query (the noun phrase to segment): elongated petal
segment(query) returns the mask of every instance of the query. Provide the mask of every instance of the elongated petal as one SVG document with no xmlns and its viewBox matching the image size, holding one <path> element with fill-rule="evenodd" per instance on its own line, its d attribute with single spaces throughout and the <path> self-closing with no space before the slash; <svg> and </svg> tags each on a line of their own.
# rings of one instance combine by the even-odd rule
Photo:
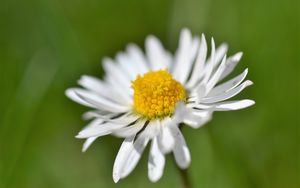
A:
<svg viewBox="0 0 300 188">
<path fill-rule="evenodd" d="M 146 53 L 148 57 L 150 64 L 152 70 L 157 70 L 164 69 L 168 68 L 171 62 L 169 61 L 171 60 L 167 55 L 166 51 L 159 40 L 156 37 L 152 36 L 148 36 L 146 40 Z"/>
<path fill-rule="evenodd" d="M 212 112 L 210 111 L 205 110 L 201 111 L 195 111 L 191 110 L 191 111 L 185 118 L 183 122 L 187 125 L 195 129 L 196 129 L 202 126 L 207 123 L 207 122 L 211 120 L 212 116 Z"/>
<path fill-rule="evenodd" d="M 165 157 L 163 153 L 160 150 L 158 146 L 157 139 L 157 137 L 155 137 L 152 141 L 148 162 L 148 176 L 151 182 L 156 182 L 162 177 L 165 163 Z"/>
<path fill-rule="evenodd" d="M 127 101 L 121 99 L 120 95 L 116 94 L 115 89 L 113 88 L 105 82 L 103 82 L 103 81 L 91 76 L 89 76 L 83 75 L 78 82 L 79 84 L 80 85 L 88 90 L 92 91 L 98 94 L 99 95 L 104 97 L 110 100 L 110 101 L 118 103 L 123 105 L 127 105 L 131 104 Z"/>
<path fill-rule="evenodd" d="M 175 144 L 175 140 L 173 136 L 169 127 L 170 126 L 172 126 L 172 122 L 171 118 L 165 118 L 165 120 L 161 121 L 161 130 L 159 135 L 158 136 L 157 141 L 158 139 L 158 144 L 160 148 L 161 151 L 166 154 L 167 153 L 171 152 Z"/>
<path fill-rule="evenodd" d="M 109 115 L 102 117 L 97 117 L 93 120 L 85 127 L 79 133 L 76 137 L 79 138 L 83 138 L 92 136 L 94 135 L 89 135 L 88 131 L 89 132 L 91 132 L 98 130 L 101 132 L 103 132 L 101 127 L 103 126 L 104 129 L 108 128 L 114 129 L 114 126 L 109 127 L 110 124 L 111 125 L 118 124 L 116 125 L 118 128 L 119 124 L 126 126 L 129 122 L 131 122 L 135 121 L 135 119 L 127 114 L 121 115 L 123 114 L 115 114 L 113 115 Z M 82 133 L 87 133 L 87 135 L 83 135 Z M 104 117 L 109 117 L 109 119 L 107 119 Z M 108 124 L 108 125 L 104 125 L 104 127 L 103 124 Z M 93 136 L 98 136 L 96 135 L 95 135 Z M 90 133 L 92 134 L 94 133 Z M 95 134 L 97 134 L 96 132 Z"/>
<path fill-rule="evenodd" d="M 209 97 L 223 93 L 232 89 L 239 85 L 246 77 L 247 73 L 248 73 L 248 69 L 245 69 L 241 74 L 230 80 L 215 87 L 208 93 L 207 97 Z"/>
<path fill-rule="evenodd" d="M 177 164 L 181 169 L 185 169 L 189 166 L 191 159 L 190 153 L 183 136 L 178 127 L 176 126 L 172 126 L 172 130 L 171 128 L 172 133 L 175 138 L 175 146 L 173 150 L 174 155 L 175 159 L 175 160 Z"/>
<path fill-rule="evenodd" d="M 131 108 L 128 106 L 126 107 L 108 100 L 92 92 L 82 89 L 76 88 L 72 88 L 74 89 L 68 89 L 66 92 L 67 96 L 69 97 L 76 102 L 80 103 L 81 104 L 95 108 L 100 109 L 107 111 L 114 112 L 125 112 L 129 110 Z"/>
<path fill-rule="evenodd" d="M 92 108 L 96 108 L 98 107 L 94 104 L 89 103 L 81 98 L 82 97 L 79 97 L 77 93 L 72 89 L 68 89 L 65 91 L 65 95 L 72 100 L 82 105 L 87 106 Z"/>
<path fill-rule="evenodd" d="M 111 134 L 113 129 L 117 129 L 122 127 L 126 125 L 121 124 L 105 123 L 104 123 L 97 126 L 84 129 L 77 134 L 76 138 L 86 138 L 93 137 L 97 136 L 97 137 L 106 135 Z"/>
<path fill-rule="evenodd" d="M 232 89 L 226 92 L 219 95 L 209 97 L 201 99 L 201 103 L 213 103 L 223 101 L 225 100 L 233 97 L 239 93 L 245 88 L 248 86 L 252 85 L 253 83 L 250 81 L 248 80 L 244 82 L 240 85 L 235 88 Z"/>
<path fill-rule="evenodd" d="M 114 118 L 108 119 L 110 120 L 105 120 L 101 123 L 95 126 L 89 126 L 85 128 L 81 131 L 79 133 L 76 137 L 79 138 L 85 138 L 95 136 L 101 136 L 106 135 L 112 133 L 112 132 L 122 128 L 125 127 L 132 125 L 136 123 L 139 117 L 125 114 L 125 115 L 122 116 L 114 119 Z"/>
<path fill-rule="evenodd" d="M 252 100 L 247 99 L 243 100 L 233 101 L 228 101 L 220 103 L 215 104 L 215 107 L 214 105 L 213 110 L 218 111 L 222 111 L 239 110 L 245 108 L 246 108 L 255 104 L 256 103 Z"/>
<path fill-rule="evenodd" d="M 159 129 L 158 121 L 159 120 L 155 121 L 152 121 L 148 124 L 144 130 L 140 130 L 136 135 L 134 139 L 133 145 L 133 149 L 129 155 L 128 156 L 126 163 L 125 163 L 121 174 L 121 178 L 123 178 L 130 174 L 137 164 L 140 158 L 142 153 L 146 146 L 149 140 L 156 137 L 158 134 Z"/>
<path fill-rule="evenodd" d="M 106 92 L 105 88 L 109 87 L 101 80 L 92 76 L 83 75 L 78 82 L 78 84 L 79 84 L 85 88 L 89 90 L 93 91 L 100 94 L 101 93 L 106 94 Z"/>
<path fill-rule="evenodd" d="M 98 137 L 99 136 L 94 136 L 96 137 L 91 137 L 87 138 L 83 145 L 82 150 L 82 152 L 85 152 L 90 146 Z M 104 120 L 100 119 L 95 119 L 89 123 L 84 129 L 85 129 L 97 126 L 103 123 Z"/>
<path fill-rule="evenodd" d="M 226 59 L 226 55 L 225 55 L 220 65 L 216 71 L 213 75 L 208 82 L 206 86 L 206 94 L 214 87 L 219 80 L 220 77 L 224 70 L 225 70 L 226 66 L 225 67 Z"/>
<path fill-rule="evenodd" d="M 223 59 L 226 54 L 228 49 L 228 45 L 225 43 L 223 43 L 216 48 L 214 59 L 215 58 L 213 66 L 213 69 L 217 67 L 220 63 L 222 59 Z M 209 58 L 208 61 L 210 60 Z"/>
<path fill-rule="evenodd" d="M 180 80 L 179 80 L 182 84 L 186 84 L 187 81 L 189 76 L 190 76 L 194 63 L 196 58 L 197 52 L 199 48 L 200 39 L 198 37 L 194 37 L 196 38 L 193 38 L 189 51 L 189 54 L 187 59 L 182 61 L 180 68 L 181 71 L 180 72 Z"/>
<path fill-rule="evenodd" d="M 134 64 L 132 60 L 124 53 L 119 52 L 116 57 L 116 59 L 122 69 L 123 72 L 128 76 L 131 81 L 134 80 L 139 73 L 139 70 L 136 64 Z"/>
<path fill-rule="evenodd" d="M 138 69 L 139 70 L 139 74 L 143 74 L 147 72 L 149 70 L 149 66 L 145 57 L 143 53 L 139 47 L 134 44 L 130 44 L 129 46 L 128 44 L 127 51 L 129 56 L 134 63 Z"/>
<path fill-rule="evenodd" d="M 113 179 L 116 184 L 121 178 L 121 175 L 124 165 L 126 162 L 128 158 L 128 156 L 131 151 L 133 147 L 133 144 L 134 136 L 130 137 L 127 137 L 123 142 L 119 150 L 114 163 L 113 170 Z"/>
<path fill-rule="evenodd" d="M 203 97 L 205 97 L 206 93 L 206 85 L 204 84 L 200 84 L 200 86 L 199 84 L 195 90 L 191 92 L 190 99 L 188 100 L 193 100 L 198 104 Z"/>
<path fill-rule="evenodd" d="M 213 69 L 215 65 L 215 59 L 216 61 L 215 52 L 215 43 L 213 37 L 211 40 L 211 55 L 207 63 L 206 64 L 205 68 L 204 73 L 205 74 L 203 79 L 202 82 L 202 83 L 206 84 L 209 79 L 213 70 Z"/>
<path fill-rule="evenodd" d="M 172 117 L 170 122 L 166 122 L 165 124 L 170 127 L 173 126 L 177 125 L 182 122 L 187 112 L 187 110 L 186 106 L 184 102 L 178 102 L 176 106 L 176 109 Z"/>
<path fill-rule="evenodd" d="M 194 86 L 200 80 L 204 74 L 204 64 L 206 60 L 207 52 L 207 45 L 206 40 L 204 34 L 202 34 L 201 38 L 200 45 L 198 53 L 193 70 L 192 69 L 191 77 L 188 83 L 187 82 L 187 87 L 190 88 Z"/>
<path fill-rule="evenodd" d="M 96 110 L 94 111 L 89 111 L 83 114 L 83 119 L 88 120 L 96 118 L 98 119 L 102 119 L 103 121 L 106 120 L 111 120 L 111 118 L 115 119 L 112 117 L 117 116 L 115 117 L 121 116 L 127 114 L 125 113 L 107 113 L 103 114 Z"/>
<path fill-rule="evenodd" d="M 97 137 L 93 137 L 87 138 L 83 145 L 82 152 L 85 152 L 90 146 L 98 137 L 96 136 Z"/>
<path fill-rule="evenodd" d="M 186 61 L 189 57 L 188 58 L 189 52 L 190 47 L 191 49 L 192 41 L 192 37 L 191 32 L 187 29 L 182 29 L 181 33 L 180 34 L 179 45 L 175 55 L 175 60 L 172 72 L 176 80 L 180 81 L 183 79 L 179 77 L 181 77 L 182 67 L 186 66 L 186 63 L 188 63 L 189 64 L 191 62 L 187 62 Z"/>
<path fill-rule="evenodd" d="M 105 80 L 113 89 L 114 94 L 112 94 L 112 96 L 116 96 L 120 99 L 118 100 L 124 100 L 125 103 L 132 103 L 132 98 L 133 94 L 132 90 L 131 90 L 126 89 L 125 91 L 123 87 L 120 87 L 120 82 L 116 81 L 112 75 L 106 75 Z"/>
<path fill-rule="evenodd" d="M 137 164 L 141 156 L 141 155 L 150 139 L 151 139 L 151 135 L 153 134 L 153 128 L 156 126 L 151 126 L 150 124 L 146 124 L 142 127 L 146 127 L 145 128 L 141 130 L 134 136 L 129 138 L 127 137 L 123 143 L 120 149 L 116 158 L 113 170 L 113 177 L 115 182 L 116 182 L 120 179 L 125 177 L 130 174 Z"/>
<path fill-rule="evenodd" d="M 132 144 L 131 149 L 127 156 L 127 158 L 123 166 L 121 173 L 121 178 L 123 178 L 127 176 L 133 171 L 141 157 L 142 154 L 149 140 L 149 138 L 143 137 L 139 137 L 138 139 L 134 141 L 133 146 Z"/>
<path fill-rule="evenodd" d="M 118 124 L 126 124 L 126 126 L 130 125 L 137 121 L 140 117 L 140 116 L 133 114 L 132 115 L 129 111 L 128 113 L 116 114 L 116 116 L 114 117 L 109 118 L 111 119 L 104 119 L 106 122 Z"/>
<path fill-rule="evenodd" d="M 220 80 L 221 80 L 231 73 L 234 69 L 236 65 L 237 65 L 241 58 L 243 54 L 242 52 L 239 52 L 234 55 L 228 58 L 227 62 L 226 63 L 226 68 L 223 73 L 220 77 L 219 81 Z"/>
<path fill-rule="evenodd" d="M 141 119 L 143 120 L 140 120 L 136 122 L 132 125 L 128 126 L 115 130 L 113 130 L 113 134 L 116 136 L 121 137 L 130 137 L 135 135 L 142 129 L 144 124 L 145 124 L 145 120 Z"/>
<path fill-rule="evenodd" d="M 130 93 L 130 87 L 131 83 L 130 78 L 123 70 L 122 72 L 121 66 L 117 65 L 112 59 L 108 58 L 104 58 L 103 61 L 103 66 L 106 71 L 106 77 L 108 82 L 109 80 L 111 84 L 112 83 L 116 84 L 117 87 L 122 88 L 123 92 Z"/>
</svg>

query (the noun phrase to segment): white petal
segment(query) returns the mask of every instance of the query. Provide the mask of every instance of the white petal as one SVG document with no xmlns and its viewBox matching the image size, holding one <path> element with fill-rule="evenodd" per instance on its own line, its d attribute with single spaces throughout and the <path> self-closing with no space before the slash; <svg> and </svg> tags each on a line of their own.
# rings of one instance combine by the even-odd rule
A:
<svg viewBox="0 0 300 188">
<path fill-rule="evenodd" d="M 214 103 L 216 102 L 223 101 L 225 100 L 233 97 L 239 93 L 245 88 L 248 86 L 252 85 L 253 83 L 249 80 L 247 80 L 235 88 L 232 89 L 226 92 L 215 96 L 207 97 L 201 99 L 201 103 Z"/>
<path fill-rule="evenodd" d="M 90 146 L 98 137 L 98 136 L 94 137 L 87 138 L 83 145 L 82 152 L 85 152 Z M 97 126 L 98 125 L 102 123 L 103 123 L 104 120 L 100 119 L 95 119 L 89 123 L 84 129 Z"/>
<path fill-rule="evenodd" d="M 181 107 L 182 108 L 181 112 L 182 111 L 181 115 L 182 119 L 181 121 L 189 126 L 193 128 L 198 128 L 205 124 L 206 123 L 211 120 L 213 110 L 210 110 L 210 106 L 208 105 L 206 105 L 198 104 L 194 102 L 189 104 L 188 104 Z M 203 110 L 201 109 L 204 105 L 205 109 Z"/>
<path fill-rule="evenodd" d="M 107 88 L 107 85 L 97 78 L 96 78 L 92 76 L 83 75 L 78 82 L 78 84 L 79 84 L 85 88 L 89 90 L 93 91 L 97 93 L 106 93 L 107 90 L 104 88 Z"/>
<path fill-rule="evenodd" d="M 174 114 L 171 119 L 171 121 L 166 124 L 170 124 L 166 126 L 172 126 L 177 125 L 182 122 L 187 111 L 185 110 L 187 110 L 186 106 L 184 102 L 178 102 L 176 106 L 176 108 Z"/>
<path fill-rule="evenodd" d="M 213 108 L 213 110 L 218 111 L 222 111 L 239 110 L 245 108 L 246 108 L 255 104 L 256 103 L 252 100 L 245 99 L 245 100 L 232 101 L 228 101 L 216 104 Z"/>
<path fill-rule="evenodd" d="M 158 120 L 151 120 L 153 121 L 146 122 L 146 123 L 142 129 L 137 135 L 138 139 L 140 137 L 143 137 L 151 139 L 157 136 L 160 132 L 160 121 Z"/>
<path fill-rule="evenodd" d="M 139 120 L 132 125 L 121 128 L 113 131 L 113 133 L 115 136 L 122 137 L 128 137 L 133 136 L 139 132 L 143 127 L 143 125 L 144 125 L 146 121 L 142 119 L 143 120 Z"/>
<path fill-rule="evenodd" d="M 129 153 L 128 152 L 127 158 L 124 164 L 121 174 L 121 178 L 123 178 L 127 176 L 133 171 L 137 164 L 149 140 L 149 138 L 145 137 L 138 137 L 134 142 Z"/>
<path fill-rule="evenodd" d="M 160 150 L 158 146 L 157 139 L 157 137 L 155 137 L 152 141 L 148 162 L 148 176 L 151 182 L 156 182 L 162 177 L 165 163 L 165 157 L 163 153 Z"/>
<path fill-rule="evenodd" d="M 167 153 L 171 152 L 175 144 L 175 140 L 173 136 L 169 127 L 169 126 L 173 126 L 171 125 L 172 121 L 171 118 L 166 118 L 162 121 L 161 122 L 161 127 L 160 125 L 161 130 L 160 133 L 157 138 L 159 146 L 162 152 L 166 154 Z"/>
<path fill-rule="evenodd" d="M 196 102 L 198 103 L 205 95 L 207 90 L 205 85 L 200 84 L 198 88 L 197 89 L 197 97 Z"/>
<path fill-rule="evenodd" d="M 188 78 L 191 73 L 194 63 L 196 58 L 197 52 L 199 48 L 200 39 L 197 37 L 195 37 L 192 41 L 191 48 L 190 46 L 189 52 L 188 59 L 186 59 L 184 63 L 184 60 L 181 65 L 181 77 L 179 81 L 183 84 L 185 84 L 187 82 Z"/>
<path fill-rule="evenodd" d="M 190 88 L 192 87 L 200 80 L 204 73 L 204 64 L 206 59 L 207 53 L 207 45 L 206 40 L 204 35 L 202 34 L 201 38 L 200 45 L 198 53 L 193 70 L 192 71 L 191 77 L 187 85 L 188 88 Z"/>
<path fill-rule="evenodd" d="M 126 163 L 127 159 L 128 156 L 133 147 L 133 143 L 134 137 L 127 137 L 123 142 L 119 150 L 114 163 L 113 170 L 113 179 L 116 184 L 121 178 L 121 173 L 125 163 Z"/>
<path fill-rule="evenodd" d="M 124 100 L 124 103 L 128 104 L 128 103 L 132 104 L 132 99 L 133 91 L 127 88 L 128 89 L 124 89 L 123 86 L 120 86 L 121 83 L 116 81 L 113 75 L 106 75 L 105 79 L 111 87 L 113 89 L 112 96 L 117 96 L 118 100 Z M 126 84 L 128 85 L 130 84 Z M 131 86 L 127 86 L 129 87 Z"/>
<path fill-rule="evenodd" d="M 146 59 L 143 53 L 138 46 L 137 46 L 133 44 L 129 44 L 127 48 L 128 54 L 131 59 L 134 63 L 138 69 L 139 70 L 139 74 L 143 74 L 147 72 L 149 69 L 149 67 Z"/>
<path fill-rule="evenodd" d="M 159 132 L 159 127 L 158 120 L 153 120 L 155 121 L 150 121 L 149 124 L 145 124 L 145 129 L 143 130 L 144 129 L 141 130 L 137 133 L 133 142 L 133 147 L 127 158 L 127 159 L 123 167 L 121 174 L 121 178 L 123 178 L 129 175 L 136 166 L 140 158 L 142 153 L 150 139 L 151 139 L 157 136 Z"/>
<path fill-rule="evenodd" d="M 231 73 L 234 69 L 236 65 L 237 65 L 241 58 L 243 54 L 244 53 L 240 52 L 238 53 L 237 53 L 234 55 L 228 58 L 228 59 L 226 63 L 226 68 L 221 76 L 219 80 L 221 80 Z"/>
<path fill-rule="evenodd" d="M 82 105 L 94 108 L 96 108 L 98 107 L 93 104 L 91 104 L 87 102 L 78 96 L 74 90 L 72 89 L 68 89 L 65 91 L 65 95 L 71 99 L 72 100 Z"/>
<path fill-rule="evenodd" d="M 172 130 L 171 128 L 172 133 L 175 138 L 175 146 L 173 150 L 174 155 L 175 159 L 176 162 L 180 169 L 185 169 L 189 166 L 191 159 L 190 153 L 185 141 L 185 140 L 181 132 L 177 126 L 172 126 Z"/>
<path fill-rule="evenodd" d="M 113 113 L 103 114 L 98 111 L 88 111 L 86 112 L 85 112 L 82 116 L 84 120 L 91 120 L 89 119 L 99 118 L 104 120 L 109 119 L 114 116 L 118 114 Z"/>
<path fill-rule="evenodd" d="M 97 126 L 84 129 L 77 134 L 76 138 L 86 138 L 93 137 L 97 136 L 97 137 L 106 135 L 111 134 L 113 129 L 117 129 L 127 125 L 119 124 L 115 124 L 106 122 L 106 123 L 101 124 Z"/>
<path fill-rule="evenodd" d="M 219 80 L 219 79 L 221 75 L 225 69 L 226 65 L 225 67 L 226 59 L 226 55 L 225 55 L 220 65 L 216 71 L 213 75 L 209 80 L 207 84 L 206 85 L 206 94 L 212 89 Z"/>
<path fill-rule="evenodd" d="M 150 64 L 150 66 L 152 70 L 156 70 L 165 69 L 169 67 L 170 61 L 169 57 L 168 57 L 164 48 L 161 43 L 156 37 L 152 36 L 148 36 L 146 40 L 146 44 L 145 45 L 146 49 L 146 53 L 148 57 Z"/>
<path fill-rule="evenodd" d="M 130 124 L 131 125 L 132 123 L 137 121 L 140 117 L 140 116 L 134 114 L 130 114 L 132 113 L 130 112 L 123 114 L 125 115 L 119 114 L 118 113 L 116 118 L 104 119 L 106 121 L 111 123 L 120 124 L 126 124 L 126 126 Z"/>
<path fill-rule="evenodd" d="M 211 120 L 212 116 L 212 112 L 210 111 L 204 111 L 198 112 L 190 110 L 192 111 L 187 115 L 186 116 L 183 122 L 189 126 L 195 129 L 196 129 L 202 126 L 207 123 L 207 122 Z"/>
<path fill-rule="evenodd" d="M 86 127 L 81 131 L 79 133 L 76 137 L 77 138 L 85 138 L 97 136 L 101 136 L 105 135 L 110 134 L 115 130 L 124 127 L 133 122 L 135 122 L 137 117 L 133 116 L 128 116 L 126 113 L 125 115 L 118 117 L 114 119 L 113 118 L 109 120 L 97 119 L 93 121 L 92 121 L 91 125 Z"/>
<path fill-rule="evenodd" d="M 129 106 L 123 106 L 120 104 L 115 103 L 104 98 L 94 93 L 83 89 L 75 88 L 71 88 L 66 91 L 67 96 L 71 98 L 73 100 L 81 104 L 95 108 L 107 111 L 114 112 L 125 112 L 131 109 L 130 108 Z"/>
<path fill-rule="evenodd" d="M 228 45 L 225 43 L 222 44 L 218 47 L 217 48 L 215 52 L 215 58 L 213 67 L 215 68 L 221 61 L 227 52 L 228 48 Z"/>
<path fill-rule="evenodd" d="M 90 146 L 98 137 L 89 137 L 91 138 L 87 138 L 83 145 L 82 152 L 85 152 Z"/>
<path fill-rule="evenodd" d="M 102 124 L 104 121 L 105 120 L 97 118 L 93 120 L 89 123 L 89 124 L 84 127 L 84 129 L 95 127 L 98 125 Z"/>
<path fill-rule="evenodd" d="M 129 105 L 129 104 L 128 100 L 123 100 L 118 94 L 113 87 L 112 89 L 111 86 L 104 82 L 103 81 L 91 76 L 89 76 L 83 75 L 78 82 L 79 84 L 80 85 L 87 89 L 92 91 L 106 98 L 111 100 L 111 101 L 119 103 L 125 105 Z"/>
<path fill-rule="evenodd" d="M 134 62 L 123 53 L 118 53 L 116 57 L 116 59 L 122 68 L 122 69 L 127 75 L 130 79 L 130 80 L 134 80 L 139 73 L 138 67 L 133 63 Z"/>
<path fill-rule="evenodd" d="M 213 37 L 211 40 L 211 54 L 210 58 L 206 64 L 204 72 L 205 75 L 203 80 L 202 83 L 207 83 L 207 81 L 208 81 L 210 77 L 215 64 L 216 59 L 215 54 L 215 43 Z"/>
<path fill-rule="evenodd" d="M 199 45 L 199 40 L 198 38 L 192 39 L 192 36 L 190 31 L 186 29 L 183 29 L 180 36 L 179 47 L 177 53 L 176 51 L 174 68 L 172 72 L 174 76 L 174 78 L 183 84 L 185 83 L 188 77 L 195 58 L 196 57 L 196 53 L 198 49 Z"/>
<path fill-rule="evenodd" d="M 195 89 L 191 90 L 188 100 L 188 102 L 192 101 L 197 103 L 198 104 L 202 98 L 206 96 L 206 85 L 203 83 L 202 83 L 198 85 Z"/>
<path fill-rule="evenodd" d="M 124 90 L 124 92 L 129 93 L 130 91 L 130 87 L 131 83 L 130 78 L 124 71 L 122 71 L 121 67 L 114 62 L 109 58 L 104 58 L 103 61 L 103 65 L 106 72 L 106 78 L 110 78 L 111 79 L 111 83 L 115 83 L 116 85 Z"/>
<path fill-rule="evenodd" d="M 208 97 L 220 94 L 221 93 L 223 93 L 227 91 L 236 87 L 237 86 L 245 79 L 248 72 L 248 69 L 245 69 L 241 74 L 230 80 L 225 82 L 225 83 L 220 84 L 215 87 L 208 93 L 207 97 Z"/>
<path fill-rule="evenodd" d="M 148 125 L 144 125 L 145 129 L 134 136 L 129 138 L 126 138 L 121 147 L 116 158 L 113 170 L 113 177 L 115 182 L 116 182 L 120 179 L 125 177 L 129 175 L 136 166 L 140 158 L 142 153 L 150 139 L 149 135 L 153 134 L 153 130 L 151 129 L 155 126 L 150 125 L 151 121 Z"/>
</svg>

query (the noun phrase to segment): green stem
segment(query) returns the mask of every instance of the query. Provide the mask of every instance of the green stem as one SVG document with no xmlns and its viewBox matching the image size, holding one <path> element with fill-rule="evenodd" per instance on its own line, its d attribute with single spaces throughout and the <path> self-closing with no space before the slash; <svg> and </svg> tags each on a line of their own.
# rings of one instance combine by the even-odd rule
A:
<svg viewBox="0 0 300 188">
<path fill-rule="evenodd" d="M 192 186 L 188 171 L 187 169 L 181 169 L 177 167 L 180 174 L 181 179 L 182 183 L 182 188 L 192 188 Z"/>
</svg>

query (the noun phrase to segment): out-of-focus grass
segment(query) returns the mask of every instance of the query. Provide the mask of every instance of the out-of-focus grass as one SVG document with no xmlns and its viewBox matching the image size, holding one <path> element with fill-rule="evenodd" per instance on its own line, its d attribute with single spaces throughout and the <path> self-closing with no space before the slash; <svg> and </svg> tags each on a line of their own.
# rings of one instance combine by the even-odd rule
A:
<svg viewBox="0 0 300 188">
<path fill-rule="evenodd" d="M 136 170 L 126 179 L 117 184 L 113 184 L 111 176 L 113 161 L 122 140 L 110 136 L 99 139 L 85 154 L 80 153 L 82 141 L 75 140 L 74 136 L 85 123 L 79 118 L 86 109 L 68 100 L 64 95 L 64 89 L 74 85 L 81 74 L 102 75 L 100 60 L 105 56 L 113 56 L 118 50 L 122 50 L 129 41 L 143 45 L 146 34 L 155 34 L 162 40 L 167 48 L 175 50 L 179 31 L 183 27 L 190 27 L 194 34 L 206 33 L 207 37 L 214 36 L 217 43 L 225 41 L 230 44 L 230 54 L 240 50 L 244 52 L 244 56 L 235 74 L 248 66 L 250 71 L 249 77 L 256 84 L 237 98 L 254 98 L 257 103 L 254 107 L 236 112 L 216 113 L 213 120 L 206 126 L 198 130 L 185 128 L 184 132 L 192 154 L 192 162 L 190 170 L 194 187 L 210 188 L 255 187 L 267 188 L 299 187 L 299 54 L 299 2 L 295 0 L 282 1 L 278 0 L 230 1 L 213 0 L 159 1 L 145 1 L 131 0 L 127 1 L 33 0 L 24 1 L 12 0 L 1 0 L 0 5 L 0 81 L 1 85 L 0 124 L 0 187 L 6 188 L 15 187 L 29 188 L 40 187 L 98 187 L 180 187 L 179 178 L 169 155 L 164 175 L 160 182 L 153 185 L 147 179 L 147 155 L 144 155 Z"/>
</svg>

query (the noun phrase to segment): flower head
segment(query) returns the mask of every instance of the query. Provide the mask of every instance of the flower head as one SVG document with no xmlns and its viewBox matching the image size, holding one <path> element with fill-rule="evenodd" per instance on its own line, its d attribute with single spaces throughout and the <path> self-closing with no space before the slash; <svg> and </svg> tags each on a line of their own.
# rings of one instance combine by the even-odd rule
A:
<svg viewBox="0 0 300 188">
<path fill-rule="evenodd" d="M 132 81 L 132 87 L 134 91 L 133 99 L 133 103 L 134 103 L 133 107 L 136 113 L 141 115 L 150 120 L 157 118 L 163 118 L 171 115 L 174 113 L 175 107 L 178 102 L 186 100 L 186 92 L 184 87 L 177 81 L 173 79 L 171 74 L 166 70 L 160 70 L 158 71 L 151 71 L 146 73 L 142 76 L 138 75 L 136 80 Z"/>
<path fill-rule="evenodd" d="M 248 80 L 244 81 L 248 71 L 247 69 L 239 75 L 227 81 L 221 82 L 225 77 L 231 73 L 241 58 L 242 52 L 226 58 L 227 45 L 223 44 L 216 49 L 213 38 L 211 42 L 211 54 L 207 59 L 207 45 L 205 37 L 193 37 L 188 29 L 183 29 L 180 35 L 179 47 L 174 56 L 164 48 L 158 39 L 152 36 L 147 37 L 144 54 L 135 44 L 128 45 L 126 52 L 119 53 L 114 60 L 107 58 L 103 60 L 106 77 L 102 80 L 89 76 L 82 76 L 78 83 L 84 88 L 71 88 L 66 91 L 66 95 L 74 101 L 94 109 L 83 115 L 87 119 L 92 119 L 91 123 L 84 128 L 76 137 L 86 139 L 83 148 L 83 152 L 99 137 L 110 134 L 120 137 L 125 138 L 118 152 L 113 169 L 113 178 L 116 182 L 130 174 L 137 164 L 147 144 L 151 142 L 148 164 L 148 175 L 150 180 L 154 182 L 159 180 L 162 176 L 165 163 L 165 154 L 173 152 L 178 167 L 183 169 L 188 167 L 191 159 L 189 150 L 178 126 L 183 123 L 193 128 L 199 128 L 211 119 L 213 112 L 220 111 L 238 110 L 253 105 L 254 101 L 248 99 L 231 101 L 227 100 L 238 94 L 246 87 L 253 83 Z"/>
</svg>

